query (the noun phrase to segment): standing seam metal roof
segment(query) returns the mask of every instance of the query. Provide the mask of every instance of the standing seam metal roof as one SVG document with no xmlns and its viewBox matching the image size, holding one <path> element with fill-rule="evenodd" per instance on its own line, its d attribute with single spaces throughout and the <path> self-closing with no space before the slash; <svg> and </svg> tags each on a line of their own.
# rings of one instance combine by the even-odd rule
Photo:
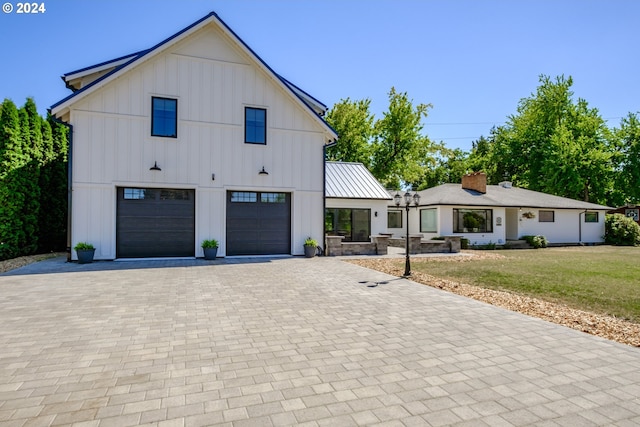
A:
<svg viewBox="0 0 640 427">
<path fill-rule="evenodd" d="M 370 199 L 387 200 L 391 200 L 392 198 L 387 191 L 375 178 L 362 163 L 336 162 L 326 162 L 326 174 L 325 178 L 326 186 L 326 197 L 333 198 Z"/>
</svg>

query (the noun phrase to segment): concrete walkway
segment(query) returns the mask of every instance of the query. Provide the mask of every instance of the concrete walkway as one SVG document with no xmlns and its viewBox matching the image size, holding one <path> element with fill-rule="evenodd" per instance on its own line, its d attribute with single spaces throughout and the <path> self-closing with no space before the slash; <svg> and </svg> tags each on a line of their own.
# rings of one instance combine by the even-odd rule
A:
<svg viewBox="0 0 640 427">
<path fill-rule="evenodd" d="M 0 276 L 0 426 L 33 426 L 66 425 L 109 427 L 145 424 L 163 426 L 231 425 L 236 426 L 306 425 L 313 426 L 385 425 L 554 426 L 640 426 L 640 349 L 629 347 L 330 258 L 287 258 L 277 259 L 100 262 L 88 265 L 68 264 L 59 259 L 40 262 Z"/>
</svg>

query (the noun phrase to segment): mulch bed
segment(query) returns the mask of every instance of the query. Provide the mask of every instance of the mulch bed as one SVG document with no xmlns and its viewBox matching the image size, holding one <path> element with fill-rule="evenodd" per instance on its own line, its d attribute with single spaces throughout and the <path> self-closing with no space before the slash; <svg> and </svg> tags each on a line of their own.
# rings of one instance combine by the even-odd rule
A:
<svg viewBox="0 0 640 427">
<path fill-rule="evenodd" d="M 443 279 L 420 272 L 412 272 L 411 279 L 413 281 L 477 300 L 575 329 L 587 333 L 632 346 L 640 347 L 640 324 L 635 323 L 605 315 L 588 312 L 571 308 L 565 305 L 502 291 L 487 289 L 471 285 Z M 348 262 L 396 276 L 402 276 L 404 272 L 403 268 L 397 264 L 397 260 L 387 259 L 355 259 Z M 471 253 L 472 256 L 432 258 L 428 262 L 459 262 L 463 263 L 480 259 L 494 259 L 505 258 L 501 255 L 488 253 Z"/>
<path fill-rule="evenodd" d="M 55 257 L 66 255 L 66 253 L 48 253 L 46 254 L 41 254 L 25 256 L 7 260 L 0 261 L 0 274 L 14 269 L 19 268 L 32 263 Z"/>
</svg>

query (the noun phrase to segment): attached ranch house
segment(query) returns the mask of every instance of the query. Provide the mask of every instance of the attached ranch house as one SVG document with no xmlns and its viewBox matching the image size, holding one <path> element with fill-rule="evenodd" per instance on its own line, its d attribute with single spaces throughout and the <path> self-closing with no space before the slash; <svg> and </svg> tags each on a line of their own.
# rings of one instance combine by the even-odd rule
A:
<svg viewBox="0 0 640 427">
<path fill-rule="evenodd" d="M 65 74 L 62 79 L 74 93 L 50 107 L 51 114 L 71 128 L 70 173 L 71 200 L 70 246 L 86 241 L 97 247 L 95 259 L 109 260 L 120 258 L 202 256 L 201 241 L 213 238 L 220 242 L 219 255 L 303 254 L 303 243 L 308 236 L 321 240 L 324 230 L 324 149 L 337 139 L 337 133 L 322 119 L 326 106 L 277 74 L 215 14 L 211 13 L 151 48 Z"/>
<path fill-rule="evenodd" d="M 517 240 L 526 235 L 544 235 L 550 244 L 561 245 L 603 243 L 605 214 L 610 207 L 579 201 L 515 187 L 509 182 L 503 182 L 498 185 L 486 185 L 486 174 L 480 172 L 464 176 L 461 184 L 445 184 L 420 191 L 420 207 L 411 208 L 409 214 L 409 234 L 421 235 L 423 239 L 430 239 L 437 236 L 458 236 L 468 239 L 471 245 L 481 245 L 492 243 L 500 245 Z M 404 207 L 398 208 L 392 204 L 388 204 L 389 232 L 400 237 L 405 234 L 406 215 Z"/>
</svg>

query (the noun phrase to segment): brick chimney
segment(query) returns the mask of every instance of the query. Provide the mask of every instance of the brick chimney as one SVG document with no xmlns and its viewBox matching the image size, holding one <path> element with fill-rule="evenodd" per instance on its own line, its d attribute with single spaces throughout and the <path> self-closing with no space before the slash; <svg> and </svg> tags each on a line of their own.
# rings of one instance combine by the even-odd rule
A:
<svg viewBox="0 0 640 427">
<path fill-rule="evenodd" d="M 483 172 L 477 172 L 473 173 L 467 174 L 462 177 L 462 189 L 472 190 L 484 194 L 486 193 L 486 174 Z"/>
</svg>

